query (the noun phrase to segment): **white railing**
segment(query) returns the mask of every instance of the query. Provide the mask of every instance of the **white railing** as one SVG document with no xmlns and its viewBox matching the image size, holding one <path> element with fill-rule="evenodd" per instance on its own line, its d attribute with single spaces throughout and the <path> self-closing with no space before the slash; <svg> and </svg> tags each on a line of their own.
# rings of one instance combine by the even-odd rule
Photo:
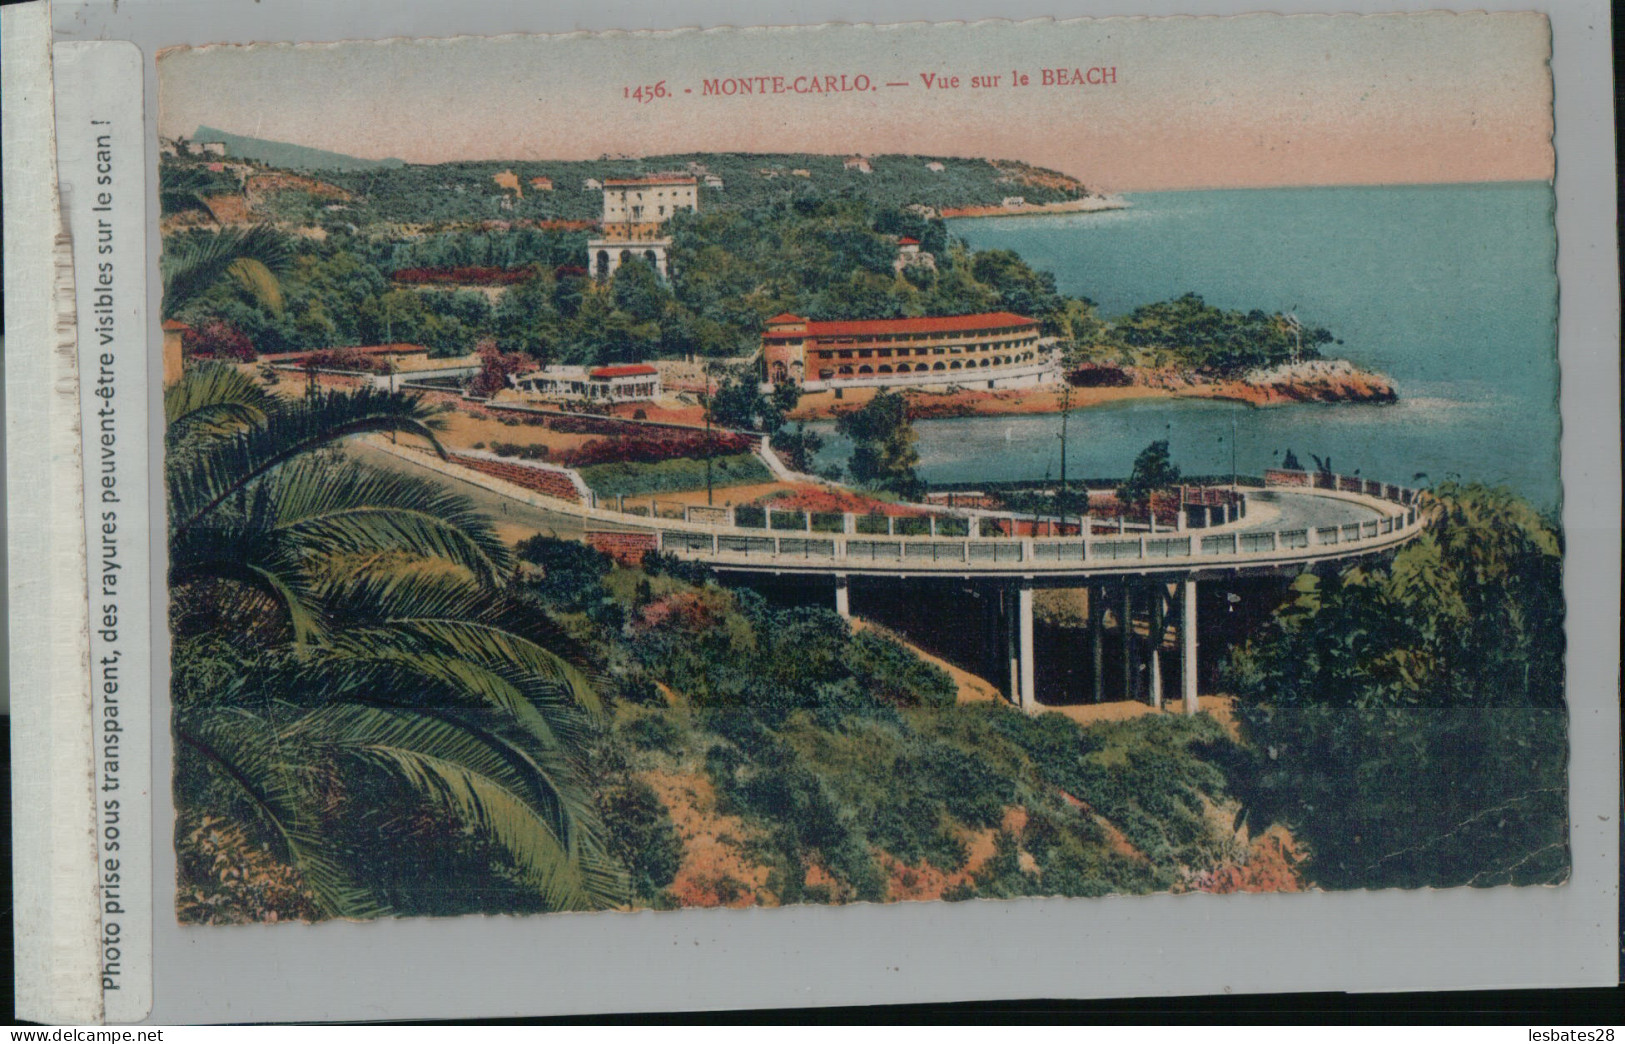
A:
<svg viewBox="0 0 1625 1044">
<path fill-rule="evenodd" d="M 732 508 L 693 509 L 676 518 L 661 513 L 657 500 L 645 500 L 647 514 L 572 503 L 514 487 L 475 471 L 369 436 L 371 445 L 544 510 L 580 518 L 583 523 L 658 532 L 661 551 L 714 564 L 773 568 L 916 572 L 1069 572 L 1129 568 L 1146 571 L 1300 562 L 1352 556 L 1403 544 L 1421 531 L 1427 521 L 1414 490 L 1372 482 L 1341 489 L 1290 487 L 1298 495 L 1357 502 L 1382 514 L 1357 523 L 1207 530 L 1044 537 L 981 534 L 978 520 L 943 516 L 885 516 Z M 926 527 L 919 535 L 899 535 L 898 526 Z M 968 532 L 948 536 L 941 531 L 950 525 Z M 740 525 L 740 514 L 759 521 L 761 525 Z"/>
</svg>

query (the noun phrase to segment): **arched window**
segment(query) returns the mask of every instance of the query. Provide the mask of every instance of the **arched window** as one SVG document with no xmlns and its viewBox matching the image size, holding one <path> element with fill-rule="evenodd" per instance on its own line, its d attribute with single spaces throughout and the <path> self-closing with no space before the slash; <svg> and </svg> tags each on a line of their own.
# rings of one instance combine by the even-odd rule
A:
<svg viewBox="0 0 1625 1044">
<path fill-rule="evenodd" d="M 873 373 L 872 367 L 868 365 L 863 365 L 858 368 L 858 375 L 868 375 Z"/>
<path fill-rule="evenodd" d="M 887 364 L 882 364 L 877 368 L 877 372 L 881 374 L 891 374 L 893 371 L 891 366 Z"/>
<path fill-rule="evenodd" d="M 901 363 L 896 367 L 896 372 L 900 374 L 905 374 L 911 371 L 910 365 L 906 363 Z"/>
<path fill-rule="evenodd" d="M 602 279 L 608 277 L 610 266 L 610 256 L 608 251 L 600 249 L 597 253 L 595 269 L 594 274 L 597 278 Z"/>
<path fill-rule="evenodd" d="M 772 369 L 773 375 L 772 379 L 774 383 L 782 383 L 788 379 L 788 373 L 785 364 L 781 361 L 777 361 L 772 364 Z"/>
<path fill-rule="evenodd" d="M 651 249 L 644 251 L 644 260 L 652 267 L 658 267 L 657 258 L 655 251 Z"/>
<path fill-rule="evenodd" d="M 841 366 L 838 371 L 840 376 L 852 376 L 853 371 L 851 366 Z"/>
<path fill-rule="evenodd" d="M 963 368 L 963 365 L 961 361 L 956 359 L 951 362 L 949 366 L 949 370 L 959 370 Z"/>
<path fill-rule="evenodd" d="M 935 363 L 932 367 L 933 371 L 942 371 L 946 369 L 946 365 L 940 361 Z"/>
<path fill-rule="evenodd" d="M 818 376 L 820 380 L 828 380 L 835 375 L 835 370 L 826 368 L 818 370 Z"/>
</svg>

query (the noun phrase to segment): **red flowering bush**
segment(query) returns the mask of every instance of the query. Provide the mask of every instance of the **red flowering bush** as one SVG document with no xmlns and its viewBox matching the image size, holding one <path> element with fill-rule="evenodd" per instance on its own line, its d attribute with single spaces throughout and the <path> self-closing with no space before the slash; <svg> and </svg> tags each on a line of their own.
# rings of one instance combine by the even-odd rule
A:
<svg viewBox="0 0 1625 1044">
<path fill-rule="evenodd" d="M 522 353 L 501 353 L 493 341 L 480 341 L 476 348 L 481 361 L 481 368 L 470 384 L 469 391 L 475 396 L 487 397 L 510 387 L 509 377 L 535 368 L 532 360 Z"/>
<path fill-rule="evenodd" d="M 185 330 L 182 335 L 182 354 L 188 358 L 222 360 L 236 362 L 251 362 L 257 358 L 257 353 L 252 343 L 246 335 L 230 324 L 218 319 L 208 319 L 196 327 Z"/>
<path fill-rule="evenodd" d="M 721 456 L 749 452 L 755 448 L 756 440 L 737 433 L 653 429 L 649 431 L 618 437 L 594 439 L 562 453 L 559 461 L 569 467 L 581 467 L 598 464 L 630 462 L 651 463 L 677 458 L 702 458 L 708 455 Z"/>
<path fill-rule="evenodd" d="M 387 358 L 368 354 L 353 347 L 339 347 L 315 351 L 305 358 L 305 366 L 312 369 L 387 374 L 391 368 Z"/>
<path fill-rule="evenodd" d="M 509 285 L 521 282 L 533 274 L 533 269 L 529 266 L 511 269 L 487 266 L 458 266 L 454 267 L 421 267 L 400 269 L 392 273 L 392 279 L 397 282 L 418 284 L 463 285 Z"/>
</svg>

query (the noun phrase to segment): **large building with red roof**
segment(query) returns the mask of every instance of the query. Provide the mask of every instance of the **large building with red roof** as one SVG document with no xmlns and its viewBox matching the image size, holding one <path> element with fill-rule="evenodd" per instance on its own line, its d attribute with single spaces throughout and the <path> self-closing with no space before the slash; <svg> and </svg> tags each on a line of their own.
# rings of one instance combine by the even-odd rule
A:
<svg viewBox="0 0 1625 1044">
<path fill-rule="evenodd" d="M 991 312 L 966 315 L 893 319 L 816 321 L 786 313 L 768 319 L 762 345 L 769 382 L 795 382 L 809 392 L 852 387 L 961 385 L 965 387 L 998 388 L 1031 385 L 1055 379 L 1057 373 L 1052 355 L 1041 340 L 1038 320 L 1010 312 Z"/>
</svg>

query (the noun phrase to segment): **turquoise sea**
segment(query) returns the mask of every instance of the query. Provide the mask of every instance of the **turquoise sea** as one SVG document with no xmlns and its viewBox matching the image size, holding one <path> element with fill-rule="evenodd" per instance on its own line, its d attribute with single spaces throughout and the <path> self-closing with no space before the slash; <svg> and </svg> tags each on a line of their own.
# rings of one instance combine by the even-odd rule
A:
<svg viewBox="0 0 1625 1044">
<path fill-rule="evenodd" d="M 1049 217 L 952 221 L 950 231 L 978 249 L 1007 248 L 1054 274 L 1062 292 L 1089 297 L 1107 317 L 1192 290 L 1220 308 L 1296 311 L 1306 324 L 1328 327 L 1343 343 L 1323 349 L 1393 378 L 1401 400 L 1393 406 L 1305 405 L 1262 409 L 1208 401 L 1150 401 L 1074 411 L 1068 422 L 1068 477 L 1125 476 L 1136 453 L 1153 439 L 1169 438 L 1175 462 L 1187 473 L 1228 473 L 1234 451 L 1240 471 L 1255 474 L 1292 449 L 1307 467 L 1317 453 L 1341 472 L 1406 483 L 1454 478 L 1507 484 L 1544 508 L 1559 504 L 1554 197 L 1547 183 L 1315 188 L 1132 194 L 1130 210 Z M 923 477 L 935 483 L 1054 477 L 1059 475 L 1060 417 L 1053 416 L 944 419 L 917 423 Z M 831 433 L 824 459 L 843 462 L 850 449 Z"/>
</svg>

